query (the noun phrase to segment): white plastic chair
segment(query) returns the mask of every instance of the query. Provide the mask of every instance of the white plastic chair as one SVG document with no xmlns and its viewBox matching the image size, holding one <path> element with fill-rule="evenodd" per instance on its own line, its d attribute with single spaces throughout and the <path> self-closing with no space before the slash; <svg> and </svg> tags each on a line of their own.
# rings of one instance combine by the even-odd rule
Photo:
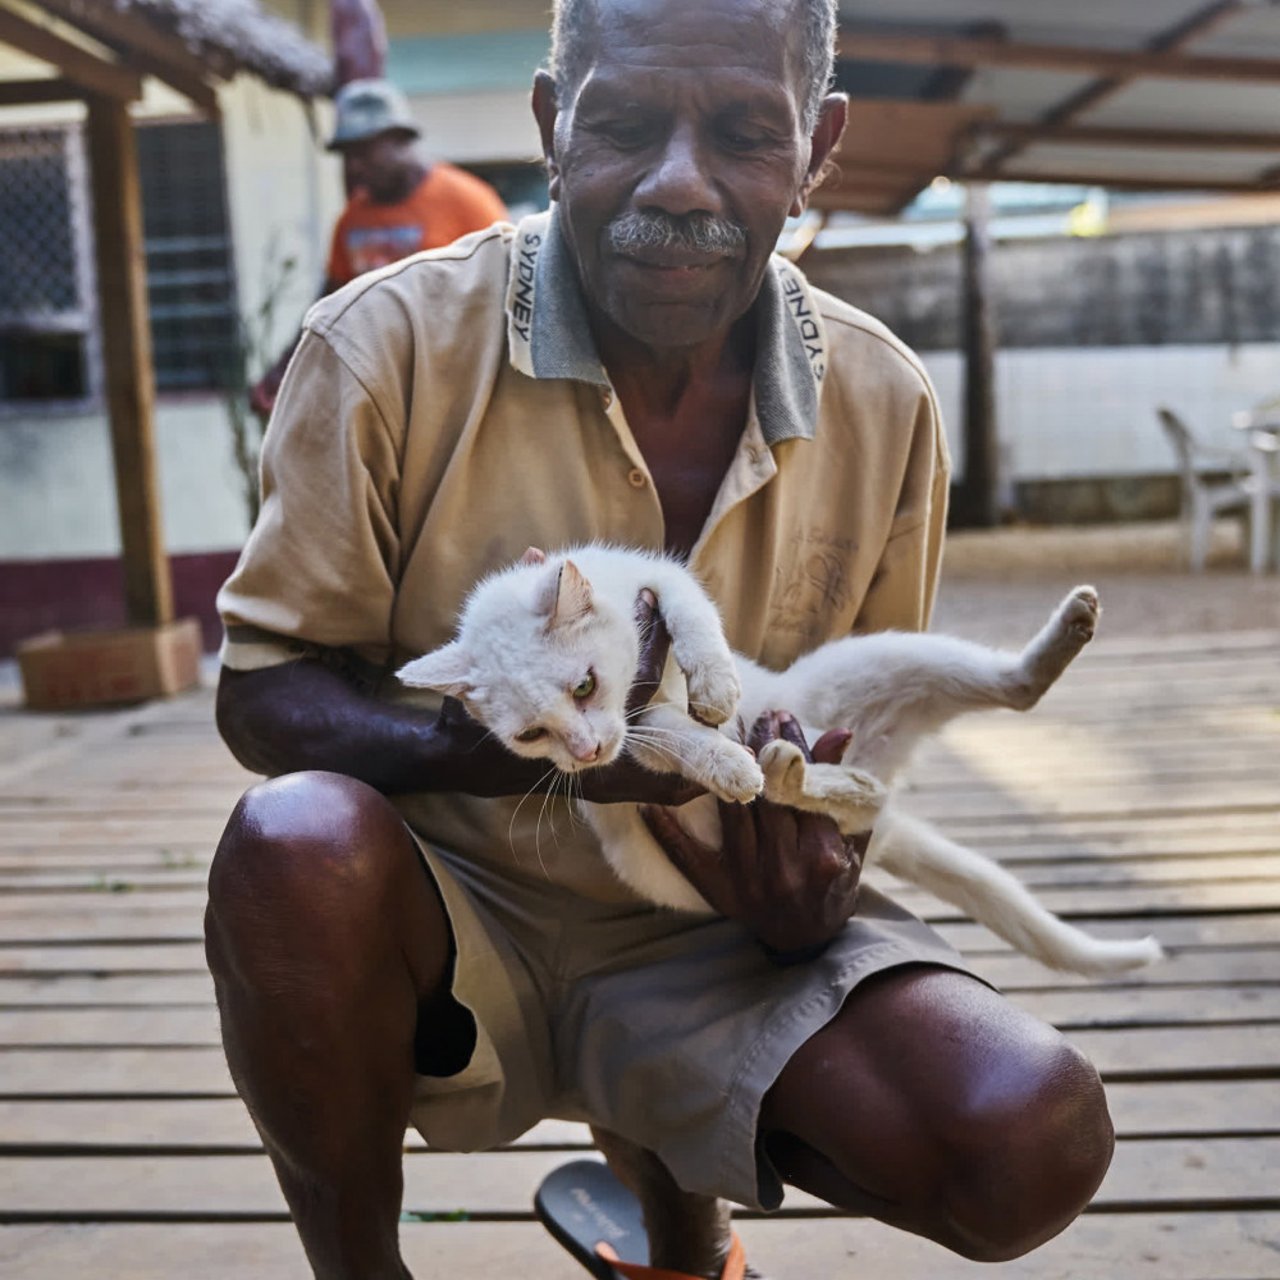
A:
<svg viewBox="0 0 1280 1280">
<path fill-rule="evenodd" d="M 1251 460 L 1246 452 L 1206 447 L 1201 443 L 1183 419 L 1168 407 L 1157 407 L 1157 415 L 1178 459 L 1182 488 L 1181 518 L 1187 535 L 1189 564 L 1193 571 L 1203 571 L 1207 559 L 1213 518 L 1229 513 L 1242 515 L 1250 527 L 1254 526 L 1254 483 L 1251 474 Z M 1247 545 L 1252 548 L 1257 539 L 1249 537 Z"/>
<path fill-rule="evenodd" d="M 1233 414 L 1233 426 L 1247 434 L 1252 476 L 1246 483 L 1250 489 L 1252 504 L 1250 548 L 1250 565 L 1253 572 L 1260 573 L 1268 569 L 1280 571 L 1280 395 L 1261 402 L 1252 409 Z"/>
</svg>

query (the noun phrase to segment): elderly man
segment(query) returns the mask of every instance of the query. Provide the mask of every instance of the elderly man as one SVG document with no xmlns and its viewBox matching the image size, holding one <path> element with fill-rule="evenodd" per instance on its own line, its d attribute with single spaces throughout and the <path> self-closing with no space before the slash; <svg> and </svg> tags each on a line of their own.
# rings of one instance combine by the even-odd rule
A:
<svg viewBox="0 0 1280 1280">
<path fill-rule="evenodd" d="M 275 778 L 248 792 L 230 821 L 211 872 L 208 941 L 229 1064 L 273 1161 L 318 1277 L 404 1277 L 397 1238 L 403 1129 L 411 1122 L 434 1146 L 475 1150 L 510 1140 L 544 1116 L 585 1119 L 644 1204 L 654 1264 L 693 1276 L 719 1276 L 730 1244 L 723 1200 L 773 1208 L 785 1182 L 983 1260 L 1012 1258 L 1060 1232 L 1094 1193 L 1110 1160 L 1112 1131 L 1096 1073 L 1064 1040 L 977 981 L 939 937 L 858 880 L 860 851 L 823 820 L 762 804 L 727 810 L 723 857 L 680 841 L 657 809 L 653 827 L 722 918 L 705 920 L 649 909 L 613 880 L 580 828 L 536 844 L 534 805 L 517 805 L 539 778 L 455 713 L 408 704 L 385 678 L 401 660 L 442 643 L 472 581 L 525 549 L 597 537 L 685 555 L 715 595 L 734 647 L 776 666 L 849 629 L 924 626 L 934 593 L 948 482 L 935 399 L 918 362 L 878 323 L 812 288 L 771 250 L 787 215 L 801 210 L 844 126 L 845 99 L 827 94 L 835 29 L 832 0 L 560 0 L 551 73 L 538 75 L 533 100 L 550 174 L 553 213 L 477 235 L 366 277 L 317 306 L 287 375 L 266 447 L 263 515 L 221 600 L 227 631 L 218 720 L 238 758 Z M 593 799 L 677 802 L 682 786 L 624 763 L 591 780 Z M 756 728 L 757 738 L 799 731 L 778 714 Z"/>
</svg>

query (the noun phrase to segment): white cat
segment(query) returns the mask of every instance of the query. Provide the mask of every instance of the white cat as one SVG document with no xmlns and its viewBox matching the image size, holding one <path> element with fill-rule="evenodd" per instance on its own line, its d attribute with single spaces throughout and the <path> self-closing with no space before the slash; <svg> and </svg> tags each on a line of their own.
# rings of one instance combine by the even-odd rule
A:
<svg viewBox="0 0 1280 1280">
<path fill-rule="evenodd" d="M 685 829 L 712 846 L 721 842 L 717 798 L 746 803 L 761 794 L 782 804 L 831 815 L 846 835 L 874 830 L 865 863 L 878 864 L 961 908 L 1020 950 L 1053 967 L 1096 976 L 1146 965 L 1163 954 L 1156 940 L 1097 940 L 1046 911 L 1008 871 L 888 804 L 888 785 L 921 739 L 965 711 L 996 707 L 1025 710 L 1035 705 L 1094 633 L 1100 607 L 1093 587 L 1074 589 L 1020 654 L 1005 653 L 946 636 L 892 632 L 840 639 L 816 649 L 780 673 L 731 652 L 715 607 L 690 571 L 669 557 L 592 543 L 547 557 L 532 548 L 521 562 L 480 582 L 466 600 L 454 641 L 402 667 L 400 682 L 452 694 L 513 752 L 573 773 L 613 762 L 623 751 L 648 769 L 685 774 L 710 792 L 676 811 Z M 616 875 L 658 905 L 706 914 L 711 909 L 655 842 L 634 804 L 580 805 Z M 670 656 L 657 697 L 628 721 L 624 705 L 639 663 L 640 640 L 633 614 L 636 597 L 646 587 L 654 593 L 671 638 Z M 827 729 L 851 729 L 853 736 L 839 765 L 807 764 L 798 748 L 784 741 L 771 741 L 756 759 L 740 742 L 742 728 L 770 709 L 794 713 L 810 742 Z"/>
</svg>

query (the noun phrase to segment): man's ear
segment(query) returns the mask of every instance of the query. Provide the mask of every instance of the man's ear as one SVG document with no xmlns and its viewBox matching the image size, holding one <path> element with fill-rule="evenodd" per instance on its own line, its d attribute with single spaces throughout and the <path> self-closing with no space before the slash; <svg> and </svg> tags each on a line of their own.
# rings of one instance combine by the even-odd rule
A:
<svg viewBox="0 0 1280 1280">
<path fill-rule="evenodd" d="M 559 109 L 556 82 L 548 72 L 540 70 L 536 73 L 532 94 L 532 108 L 539 130 L 544 160 L 548 175 L 550 200 L 558 200 L 560 188 L 560 172 L 556 158 L 555 127 Z"/>
<path fill-rule="evenodd" d="M 801 187 L 789 211 L 791 217 L 799 217 L 805 212 L 810 195 L 825 177 L 829 159 L 840 140 L 847 122 L 848 110 L 848 97 L 840 92 L 828 95 L 822 102 L 818 119 L 811 137 L 811 155 Z"/>
</svg>

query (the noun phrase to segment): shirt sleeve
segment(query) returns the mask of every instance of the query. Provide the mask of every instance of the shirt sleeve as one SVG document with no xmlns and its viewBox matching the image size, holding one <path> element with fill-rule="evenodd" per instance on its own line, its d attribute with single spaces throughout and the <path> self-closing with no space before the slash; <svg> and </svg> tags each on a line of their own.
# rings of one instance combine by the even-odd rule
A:
<svg viewBox="0 0 1280 1280">
<path fill-rule="evenodd" d="M 912 447 L 899 504 L 890 532 L 853 630 L 859 634 L 893 629 L 913 631 L 927 630 L 938 587 L 949 497 L 950 461 L 938 406 L 931 387 L 920 403 L 912 441 Z"/>
<path fill-rule="evenodd" d="M 261 471 L 263 507 L 236 569 L 217 596 L 225 631 L 222 662 L 235 670 L 250 670 L 279 664 L 318 649 L 346 649 L 379 666 L 387 660 L 400 550 L 395 514 L 400 455 L 394 435 L 359 377 L 321 336 L 307 329 L 286 375 L 264 444 Z"/>
</svg>

